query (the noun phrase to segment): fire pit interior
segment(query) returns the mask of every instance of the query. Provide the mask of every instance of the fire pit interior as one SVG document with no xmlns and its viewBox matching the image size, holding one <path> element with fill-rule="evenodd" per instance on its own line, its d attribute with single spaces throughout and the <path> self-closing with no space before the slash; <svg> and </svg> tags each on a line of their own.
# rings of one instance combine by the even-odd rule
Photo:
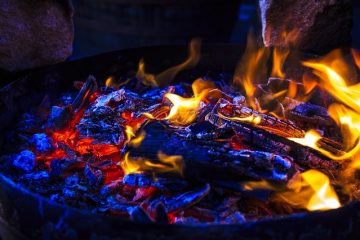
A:
<svg viewBox="0 0 360 240">
<path fill-rule="evenodd" d="M 4 88 L 2 92 L 3 107 L 13 109 L 1 117 L 6 127 L 3 132 L 0 167 L 1 174 L 17 184 L 15 188 L 25 188 L 44 197 L 48 201 L 83 210 L 94 216 L 110 216 L 121 221 L 144 224 L 216 227 L 222 225 L 243 226 L 281 219 L 304 218 L 318 214 L 335 212 L 355 204 L 360 197 L 358 174 L 359 123 L 360 115 L 358 85 L 349 81 L 358 68 L 359 53 L 335 51 L 322 58 L 295 54 L 287 49 L 257 47 L 250 39 L 234 74 L 231 70 L 234 54 L 223 56 L 211 64 L 203 64 L 215 58 L 210 53 L 229 52 L 237 48 L 230 46 L 201 54 L 200 40 L 194 40 L 190 43 L 187 56 L 186 48 L 173 46 L 163 49 L 161 56 L 167 67 L 145 58 L 141 60 L 142 54 L 149 56 L 143 49 L 125 51 L 116 57 L 108 55 L 77 63 L 70 63 L 68 68 L 41 70 Z M 175 49 L 182 58 L 175 63 L 166 60 L 166 49 Z M 120 66 L 117 61 L 130 63 L 128 53 L 133 53 L 132 62 L 138 61 L 137 68 Z M 31 82 L 40 76 L 46 80 L 39 87 L 31 86 Z M 33 95 L 38 87 L 35 99 L 29 98 L 29 86 Z M 232 64 L 219 63 L 227 57 Z M 150 72 L 153 65 L 157 65 L 157 73 Z M 70 69 L 80 71 L 70 77 Z M 56 233 L 68 237 L 71 232 Z M 14 101 L 20 96 L 20 107 Z M 57 228 L 47 227 L 47 232 Z"/>
</svg>

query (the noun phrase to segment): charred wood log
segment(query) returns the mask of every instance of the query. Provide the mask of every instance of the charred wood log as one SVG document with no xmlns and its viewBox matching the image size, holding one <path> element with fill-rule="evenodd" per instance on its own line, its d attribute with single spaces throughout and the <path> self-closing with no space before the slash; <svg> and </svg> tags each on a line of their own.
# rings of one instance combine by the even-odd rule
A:
<svg viewBox="0 0 360 240">
<path fill-rule="evenodd" d="M 308 168 L 313 168 L 334 173 L 341 169 L 341 165 L 340 164 L 322 155 L 317 151 L 308 147 L 299 144 L 284 137 L 289 134 L 273 134 L 276 133 L 283 132 L 288 130 L 297 134 L 292 136 L 303 137 L 302 132 L 292 125 L 280 120 L 274 120 L 270 117 L 264 117 L 265 120 L 256 125 L 242 121 L 243 122 L 229 120 L 231 118 L 218 114 L 219 109 L 223 103 L 223 107 L 231 104 L 225 100 L 220 100 L 213 110 L 213 111 L 208 114 L 206 119 L 219 128 L 231 127 L 242 137 L 243 141 L 265 150 L 268 151 L 293 157 L 295 162 Z M 321 146 L 335 153 L 342 153 L 339 150 L 323 141 L 322 140 Z M 257 114 L 253 110 L 235 106 L 235 108 L 240 110 L 244 109 L 251 114 Z M 269 131 L 273 129 L 272 125 L 274 122 L 276 131 Z"/>
<path fill-rule="evenodd" d="M 51 130 L 60 130 L 66 127 L 70 121 L 78 111 L 86 106 L 89 102 L 90 96 L 94 93 L 97 88 L 97 84 L 95 79 L 91 74 L 83 85 L 80 91 L 74 100 L 71 105 L 67 105 L 62 107 L 54 106 L 51 109 L 50 114 L 47 121 L 47 127 Z"/>
<path fill-rule="evenodd" d="M 82 87 L 80 91 L 72 103 L 72 108 L 76 114 L 76 112 L 77 112 L 84 107 L 89 103 L 89 99 L 92 94 L 97 90 L 97 83 L 95 77 L 91 75 L 89 75 L 89 76 Z"/>
<path fill-rule="evenodd" d="M 192 190 L 185 192 L 178 193 L 171 196 L 165 196 L 163 195 L 159 197 L 151 202 L 148 208 L 148 212 L 153 213 L 151 212 L 156 212 L 159 204 L 163 204 L 165 209 L 167 213 L 171 213 L 180 212 L 194 205 L 200 201 L 206 196 L 209 194 L 210 190 L 210 184 L 206 184 L 200 188 Z"/>
<path fill-rule="evenodd" d="M 155 164 L 159 150 L 167 155 L 181 155 L 185 166 L 182 174 L 188 179 L 208 179 L 225 180 L 264 179 L 282 181 L 286 181 L 291 178 L 292 174 L 296 171 L 291 158 L 275 154 L 268 152 L 245 150 L 236 151 L 230 148 L 226 142 L 222 141 L 204 140 L 200 140 L 189 137 L 180 136 L 178 129 L 174 130 L 166 127 L 162 124 L 157 122 L 153 122 L 145 126 L 146 137 L 138 148 L 130 149 L 130 158 L 144 158 L 152 160 Z"/>
</svg>

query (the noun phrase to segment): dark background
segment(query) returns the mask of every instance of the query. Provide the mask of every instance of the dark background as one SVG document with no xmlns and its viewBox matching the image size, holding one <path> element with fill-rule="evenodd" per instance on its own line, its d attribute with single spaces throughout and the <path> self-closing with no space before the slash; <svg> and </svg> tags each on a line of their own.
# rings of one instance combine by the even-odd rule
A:
<svg viewBox="0 0 360 240">
<path fill-rule="evenodd" d="M 135 47 L 168 44 L 187 44 L 192 37 L 201 37 L 205 43 L 221 43 L 246 44 L 246 40 L 249 29 L 259 33 L 260 26 L 256 0 L 237 0 L 225 7 L 220 6 L 226 2 L 230 2 L 233 0 L 220 1 L 219 5 L 212 0 L 203 1 L 199 4 L 193 4 L 198 1 L 178 1 L 186 3 L 174 6 L 174 0 L 165 5 L 163 1 L 151 0 L 109 0 L 105 1 L 91 0 L 73 0 L 75 9 L 75 16 L 74 20 L 75 30 L 74 51 L 70 60 L 116 50 Z M 353 48 L 360 48 L 360 1 L 353 1 Z"/>
</svg>

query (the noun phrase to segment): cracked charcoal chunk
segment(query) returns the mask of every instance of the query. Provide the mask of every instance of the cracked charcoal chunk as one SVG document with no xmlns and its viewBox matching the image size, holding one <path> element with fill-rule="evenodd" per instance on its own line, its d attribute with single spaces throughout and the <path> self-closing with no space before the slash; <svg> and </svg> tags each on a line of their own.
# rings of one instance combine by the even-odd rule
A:
<svg viewBox="0 0 360 240">
<path fill-rule="evenodd" d="M 22 180 L 29 181 L 48 181 L 50 178 L 49 172 L 47 171 L 38 171 L 40 172 L 30 173 L 26 174 L 21 177 Z"/>
<path fill-rule="evenodd" d="M 104 176 L 101 170 L 97 169 L 94 169 L 89 166 L 86 166 L 84 170 L 84 175 L 88 182 L 91 187 L 95 188 L 101 185 L 103 181 L 104 177 Z"/>
<path fill-rule="evenodd" d="M 95 108 L 99 107 L 103 107 L 110 103 L 110 101 L 112 101 L 118 103 L 119 103 L 125 99 L 125 90 L 123 89 L 119 89 L 121 90 L 114 91 L 107 94 L 106 95 L 102 95 L 95 100 L 94 106 Z"/>
<path fill-rule="evenodd" d="M 69 121 L 70 121 L 72 114 L 72 110 L 70 106 L 63 107 L 53 106 L 51 109 L 47 122 L 47 127 L 52 130 L 60 130 L 67 126 Z"/>
<path fill-rule="evenodd" d="M 20 169 L 26 172 L 30 172 L 34 169 L 35 165 L 35 154 L 32 152 L 28 150 L 25 150 L 21 152 L 16 156 L 14 161 L 13 164 L 16 168 Z"/>
<path fill-rule="evenodd" d="M 51 139 L 44 133 L 33 134 L 32 142 L 34 143 L 35 147 L 37 153 L 44 153 L 49 151 L 53 148 L 51 143 Z"/>
<path fill-rule="evenodd" d="M 83 138 L 87 137 L 92 138 L 96 140 L 100 143 L 114 144 L 118 144 L 124 140 L 123 128 L 118 121 L 119 118 L 111 107 L 102 106 L 100 107 L 92 108 L 87 111 L 88 115 L 83 117 L 78 125 L 76 126 L 80 133 L 80 137 Z"/>
<path fill-rule="evenodd" d="M 132 209 L 131 208 L 130 214 L 131 220 L 135 222 L 142 223 L 151 223 L 153 222 L 150 217 L 141 207 L 137 206 Z"/>
<path fill-rule="evenodd" d="M 125 184 L 136 187 L 147 187 L 151 186 L 153 180 L 151 175 L 148 174 L 134 173 L 133 174 L 129 174 L 123 177 L 123 184 Z"/>
</svg>

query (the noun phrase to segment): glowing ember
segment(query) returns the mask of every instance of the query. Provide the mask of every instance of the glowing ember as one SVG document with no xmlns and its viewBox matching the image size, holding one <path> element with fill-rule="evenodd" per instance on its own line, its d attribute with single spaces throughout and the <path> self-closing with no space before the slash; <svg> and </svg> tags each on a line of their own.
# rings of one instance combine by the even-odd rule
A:
<svg viewBox="0 0 360 240">
<path fill-rule="evenodd" d="M 194 39 L 190 45 L 188 58 L 182 63 L 156 74 L 146 72 L 144 60 L 140 60 L 136 76 L 121 83 L 113 76 L 108 77 L 99 89 L 94 78 L 90 76 L 86 82 L 75 84 L 80 90 L 76 96 L 67 93 L 52 101 L 53 108 L 41 106 L 40 110 L 27 115 L 21 123 L 13 144 L 0 169 L 7 169 L 9 175 L 21 179 L 22 183 L 56 201 L 82 207 L 90 205 L 98 210 L 131 218 L 155 222 L 161 218 L 168 223 L 241 223 L 249 219 L 283 215 L 301 211 L 314 211 L 338 208 L 359 197 L 355 194 L 359 185 L 355 172 L 360 166 L 360 84 L 350 84 L 353 68 L 342 58 L 340 51 L 336 51 L 321 59 L 302 61 L 304 66 L 313 70 L 313 74 L 308 72 L 298 79 L 285 79 L 288 75 L 284 67 L 291 50 L 280 48 L 271 49 L 256 45 L 250 35 L 246 50 L 234 73 L 232 86 L 225 83 L 229 79 L 215 73 L 195 80 L 192 84 L 185 82 L 168 86 L 180 71 L 194 67 L 200 61 L 200 42 Z M 353 50 L 354 65 L 360 66 L 359 52 Z M 290 41 L 294 33 L 288 33 L 283 36 Z M 49 183 L 53 183 L 59 190 L 49 189 Z M 37 180 L 44 176 L 48 179 L 38 184 Z M 287 209 L 278 208 L 279 203 Z"/>
<path fill-rule="evenodd" d="M 159 172 L 175 172 L 182 175 L 183 164 L 182 161 L 182 156 L 168 156 L 162 152 L 158 152 L 158 162 L 154 162 L 148 159 L 138 158 L 133 158 L 129 157 L 129 151 L 125 156 L 124 160 L 121 162 L 121 166 L 124 171 L 126 175 L 133 173 L 138 173 L 144 171 Z"/>
</svg>

